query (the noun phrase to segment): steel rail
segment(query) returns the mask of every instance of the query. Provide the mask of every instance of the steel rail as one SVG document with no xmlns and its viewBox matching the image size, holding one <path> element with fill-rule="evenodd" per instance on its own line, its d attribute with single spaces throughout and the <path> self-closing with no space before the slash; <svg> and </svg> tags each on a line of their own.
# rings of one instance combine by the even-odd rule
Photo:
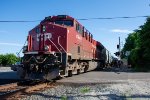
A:
<svg viewBox="0 0 150 100">
<path fill-rule="evenodd" d="M 20 86 L 15 83 L 16 84 L 9 84 L 1 86 L 0 87 L 1 90 L 5 90 L 6 91 L 1 91 L 4 93 L 0 93 L 0 99 L 3 100 L 7 100 L 18 99 L 22 97 L 23 96 L 27 96 L 25 95 L 31 94 L 37 91 L 40 91 L 46 88 L 50 88 L 55 87 L 55 84 L 46 82 L 42 83 L 41 83 L 31 86 Z M 9 90 L 10 89 L 12 90 Z"/>
</svg>

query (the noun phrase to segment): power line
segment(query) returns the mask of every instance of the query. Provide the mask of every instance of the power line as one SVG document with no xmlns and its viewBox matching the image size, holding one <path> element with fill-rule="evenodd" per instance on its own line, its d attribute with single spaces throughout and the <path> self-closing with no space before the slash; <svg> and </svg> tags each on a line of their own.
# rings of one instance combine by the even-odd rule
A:
<svg viewBox="0 0 150 100">
<path fill-rule="evenodd" d="M 123 17 L 104 17 L 90 18 L 86 18 L 76 19 L 79 20 L 105 20 L 118 19 L 125 19 L 138 18 L 146 18 L 150 17 L 150 16 L 132 16 L 128 17 L 130 16 L 127 16 Z M 29 20 L 31 21 L 25 20 L 16 21 L 8 20 L 3 20 L 5 21 L 0 21 L 0 23 L 20 23 L 33 22 L 39 22 L 43 20 Z"/>
<path fill-rule="evenodd" d="M 150 16 L 137 16 L 129 17 L 125 16 L 127 17 L 105 17 L 93 18 L 87 18 L 83 19 L 85 18 L 81 19 L 77 19 L 80 20 L 88 20 L 99 19 L 103 20 L 104 19 L 123 19 L 136 18 L 145 18 L 150 17 Z"/>
<path fill-rule="evenodd" d="M 0 21 L 1 22 L 5 22 L 3 23 L 7 22 L 5 23 L 10 22 L 10 23 L 13 22 L 11 23 L 17 22 L 21 23 L 28 22 L 38 22 L 43 20 L 39 20 L 27 21 L 28 20 L 24 21 L 23 20 L 21 21 L 14 21 L 6 20 L 4 21 Z"/>
</svg>

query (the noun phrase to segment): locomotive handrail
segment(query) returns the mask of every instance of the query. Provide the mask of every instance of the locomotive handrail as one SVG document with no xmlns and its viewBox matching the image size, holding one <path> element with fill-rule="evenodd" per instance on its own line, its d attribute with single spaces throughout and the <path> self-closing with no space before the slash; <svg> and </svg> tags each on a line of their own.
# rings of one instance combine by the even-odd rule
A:
<svg viewBox="0 0 150 100">
<path fill-rule="evenodd" d="M 48 39 L 56 48 L 61 54 L 61 63 L 62 61 L 62 52 L 61 51 L 52 40 Z"/>
<path fill-rule="evenodd" d="M 66 51 L 60 43 L 60 37 L 62 36 L 59 36 L 58 39 L 58 43 L 65 53 L 68 53 Z"/>
<path fill-rule="evenodd" d="M 29 58 L 30 59 L 23 61 L 25 62 L 29 62 L 31 59 L 32 57 L 33 59 L 33 56 Z"/>
<path fill-rule="evenodd" d="M 29 62 L 33 57 L 37 64 L 38 63 L 43 63 L 47 58 L 47 57 L 42 61 L 41 62 L 37 61 L 35 57 L 34 56 L 30 57 L 27 61 L 24 62 Z"/>
</svg>

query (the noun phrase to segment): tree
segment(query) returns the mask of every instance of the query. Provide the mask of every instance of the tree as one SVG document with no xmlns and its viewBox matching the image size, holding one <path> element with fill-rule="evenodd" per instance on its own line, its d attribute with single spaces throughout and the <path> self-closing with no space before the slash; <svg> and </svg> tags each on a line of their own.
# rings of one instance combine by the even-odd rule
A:
<svg viewBox="0 0 150 100">
<path fill-rule="evenodd" d="M 0 55 L 0 65 L 2 65 L 3 55 Z"/>
<path fill-rule="evenodd" d="M 150 60 L 150 17 L 149 17 L 144 24 L 145 25 L 140 26 L 138 30 L 136 30 L 127 37 L 126 42 L 122 51 L 124 52 L 129 51 L 131 52 L 129 56 L 127 57 L 130 59 L 130 63 L 133 64 L 131 65 L 137 68 L 141 68 L 140 69 L 142 68 L 147 70 L 149 69 L 150 71 L 150 62 L 149 64 Z"/>
<path fill-rule="evenodd" d="M 13 54 L 7 54 L 6 56 L 7 60 L 7 64 L 10 65 L 16 63 L 19 59 Z"/>
<path fill-rule="evenodd" d="M 140 43 L 139 41 L 140 50 L 141 52 L 140 51 L 141 55 L 140 53 L 141 59 L 140 57 L 141 61 L 141 64 L 140 65 L 144 67 L 150 68 L 150 62 L 149 64 L 150 60 L 150 17 L 148 18 L 147 19 L 147 20 L 145 24 L 140 27 L 141 29 L 139 31 L 139 35 Z"/>
<path fill-rule="evenodd" d="M 130 52 L 134 49 L 138 47 L 138 40 L 139 42 L 138 33 L 139 35 L 138 31 L 136 31 L 134 32 L 129 34 L 127 38 L 124 46 L 122 50 L 122 56 L 121 54 L 122 58 L 125 58 L 127 56 L 129 56 L 125 54 L 128 52 Z"/>
<path fill-rule="evenodd" d="M 3 55 L 0 55 L 0 64 L 6 66 L 6 65 L 10 65 L 15 63 L 20 60 L 19 59 L 18 57 L 17 57 L 13 54 L 7 54 Z"/>
</svg>

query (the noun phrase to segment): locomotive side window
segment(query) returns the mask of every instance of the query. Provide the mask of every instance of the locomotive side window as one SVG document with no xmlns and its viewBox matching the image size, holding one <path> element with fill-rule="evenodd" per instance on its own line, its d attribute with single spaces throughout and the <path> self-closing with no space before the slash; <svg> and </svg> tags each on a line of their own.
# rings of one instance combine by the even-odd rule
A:
<svg viewBox="0 0 150 100">
<path fill-rule="evenodd" d="M 86 41 L 88 38 L 87 32 L 85 33 Z"/>
<path fill-rule="evenodd" d="M 89 43 L 91 39 L 91 33 L 88 34 L 89 38 Z"/>
<path fill-rule="evenodd" d="M 82 36 L 85 37 L 85 28 L 83 26 L 82 31 Z"/>
<path fill-rule="evenodd" d="M 55 24 L 64 25 L 69 26 L 73 26 L 73 21 L 69 20 L 59 20 L 55 21 Z"/>
<path fill-rule="evenodd" d="M 85 28 L 81 27 L 80 32 L 83 37 L 84 34 L 84 29 Z"/>
<path fill-rule="evenodd" d="M 76 24 L 76 31 L 82 35 L 83 33 L 83 29 L 77 22 Z"/>
<path fill-rule="evenodd" d="M 79 24 L 76 24 L 76 31 L 78 31 L 79 33 L 80 28 Z"/>
<path fill-rule="evenodd" d="M 93 35 L 91 33 L 91 44 L 93 40 Z"/>
</svg>

